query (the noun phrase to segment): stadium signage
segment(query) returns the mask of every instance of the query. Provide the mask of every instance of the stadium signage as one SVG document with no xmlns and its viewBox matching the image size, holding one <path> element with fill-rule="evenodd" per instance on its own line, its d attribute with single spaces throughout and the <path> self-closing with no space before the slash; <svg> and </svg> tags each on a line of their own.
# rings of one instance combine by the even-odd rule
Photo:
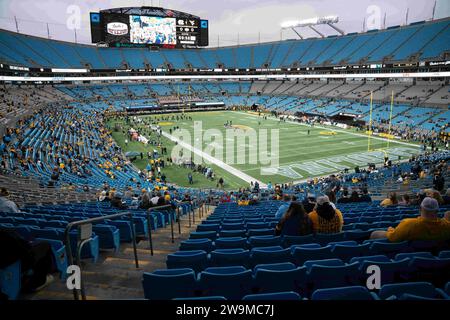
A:
<svg viewBox="0 0 450 320">
<path fill-rule="evenodd" d="M 107 32 L 110 34 L 118 36 L 124 35 L 128 34 L 128 27 L 125 23 L 117 22 L 112 22 L 107 24 Z"/>
</svg>

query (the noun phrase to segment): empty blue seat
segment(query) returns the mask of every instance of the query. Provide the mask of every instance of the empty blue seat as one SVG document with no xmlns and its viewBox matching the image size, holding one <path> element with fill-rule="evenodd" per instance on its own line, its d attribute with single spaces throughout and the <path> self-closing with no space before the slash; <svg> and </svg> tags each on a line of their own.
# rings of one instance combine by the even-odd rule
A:
<svg viewBox="0 0 450 320">
<path fill-rule="evenodd" d="M 441 251 L 439 254 L 439 258 L 444 259 L 450 258 L 450 250 L 445 250 L 447 251 Z"/>
<path fill-rule="evenodd" d="M 264 247 L 275 246 L 279 246 L 281 242 L 281 238 L 278 236 L 253 236 L 249 238 L 249 245 L 254 248 L 255 247 Z"/>
<path fill-rule="evenodd" d="M 446 293 L 446 294 L 450 295 L 450 282 L 447 282 L 447 283 L 444 288 L 444 289 Z"/>
<path fill-rule="evenodd" d="M 416 295 L 421 297 L 430 298 L 439 298 L 444 299 L 448 297 L 443 291 L 434 287 L 431 283 L 425 282 L 411 282 L 407 283 L 403 283 L 387 284 L 382 286 L 379 292 L 379 297 L 382 299 L 387 299 L 392 296 L 399 297 L 404 294 L 409 294 Z"/>
<path fill-rule="evenodd" d="M 329 234 L 321 234 L 319 233 L 315 235 L 315 242 L 320 243 L 318 244 L 324 245 L 328 244 L 330 242 L 334 242 L 343 241 L 344 239 L 345 233 L 343 232 L 339 233 Z"/>
<path fill-rule="evenodd" d="M 443 287 L 450 277 L 450 258 L 431 258 L 415 257 L 409 262 L 409 267 L 411 271 L 411 280 L 418 281 L 427 281 L 431 282 L 437 286 Z"/>
<path fill-rule="evenodd" d="M 248 232 L 248 237 L 259 236 L 269 236 L 274 235 L 275 231 L 275 230 L 271 228 L 266 228 L 268 229 L 249 229 Z"/>
<path fill-rule="evenodd" d="M 411 252 L 412 250 L 407 241 L 396 243 L 382 242 L 374 241 L 370 247 L 370 252 L 372 255 L 376 255 L 383 254 L 388 256 L 389 257 L 393 258 L 396 254 L 400 253 Z"/>
<path fill-rule="evenodd" d="M 203 223 L 198 225 L 196 230 L 199 232 L 206 231 L 213 231 L 217 232 L 220 228 L 220 224 L 213 223 L 209 224 L 207 224 Z"/>
<path fill-rule="evenodd" d="M 268 229 L 269 227 L 269 223 L 265 222 L 247 222 L 247 229 Z"/>
<path fill-rule="evenodd" d="M 305 261 L 304 265 L 307 269 L 309 272 L 313 266 L 343 266 L 345 265 L 343 261 L 340 259 L 323 259 L 319 260 L 309 260 Z"/>
<path fill-rule="evenodd" d="M 339 258 L 345 261 L 349 260 L 354 257 L 366 255 L 369 251 L 370 244 L 365 244 L 348 245 L 344 244 L 337 244 L 333 246 L 332 253 L 335 257 Z"/>
<path fill-rule="evenodd" d="M 22 262 L 18 261 L 0 270 L 0 288 L 1 292 L 7 296 L 9 300 L 14 300 L 18 298 L 21 288 L 21 263 Z"/>
<path fill-rule="evenodd" d="M 212 240 L 213 242 L 217 237 L 217 232 L 215 231 L 199 231 L 197 232 L 191 232 L 190 235 L 190 239 L 202 239 L 207 238 Z"/>
<path fill-rule="evenodd" d="M 193 297 L 195 292 L 196 284 L 196 280 L 194 270 L 187 268 L 182 269 L 158 270 L 151 273 L 144 272 L 142 281 L 145 299 L 156 300 L 167 300 L 180 297 Z"/>
<path fill-rule="evenodd" d="M 252 274 L 251 270 L 246 269 L 240 266 L 241 267 L 211 267 L 200 273 L 199 280 L 203 295 L 223 296 L 230 300 L 239 300 L 251 292 L 252 278 Z"/>
<path fill-rule="evenodd" d="M 360 241 L 368 239 L 370 237 L 371 231 L 367 230 L 362 230 L 356 229 L 358 230 L 348 230 L 344 232 L 345 234 L 344 238 L 347 240 L 353 240 Z"/>
<path fill-rule="evenodd" d="M 224 230 L 241 230 L 246 229 L 244 224 L 242 223 L 222 223 L 221 227 L 223 231 Z"/>
<path fill-rule="evenodd" d="M 299 246 L 294 246 L 291 252 L 295 263 L 298 265 L 303 265 L 305 261 L 310 260 L 316 260 L 327 259 L 332 256 L 331 250 L 331 246 L 311 248 L 301 245 Z"/>
<path fill-rule="evenodd" d="M 297 245 L 310 243 L 314 242 L 314 237 L 311 233 L 311 235 L 301 236 L 287 236 L 287 235 L 282 237 L 282 246 L 287 248 L 292 246 L 293 245 Z"/>
<path fill-rule="evenodd" d="M 271 247 L 258 247 L 251 250 L 249 262 L 252 267 L 259 264 L 276 263 L 287 262 L 291 262 L 292 258 L 290 248 L 283 248 L 280 246 L 273 246 Z"/>
<path fill-rule="evenodd" d="M 208 252 L 209 252 L 214 249 L 213 248 L 213 244 L 211 240 L 206 238 L 207 239 L 188 239 L 180 243 L 180 251 L 198 250 L 202 250 Z"/>
<path fill-rule="evenodd" d="M 99 224 L 93 226 L 93 230 L 95 233 L 99 238 L 99 244 L 101 249 L 113 249 L 117 252 L 120 246 L 120 232 L 116 227 L 108 225 L 103 225 Z"/>
<path fill-rule="evenodd" d="M 254 270 L 254 274 L 255 286 L 258 292 L 269 292 L 292 291 L 300 292 L 304 290 L 304 285 L 306 282 L 306 267 L 296 267 L 293 263 L 285 262 L 287 263 L 263 264 L 257 265 Z"/>
<path fill-rule="evenodd" d="M 221 230 L 219 233 L 219 237 L 246 237 L 247 230 Z"/>
<path fill-rule="evenodd" d="M 343 287 L 323 289 L 319 289 L 314 291 L 311 298 L 313 300 L 379 300 L 379 297 L 374 293 L 370 292 L 367 288 L 360 286 L 350 286 L 348 287 Z"/>
<path fill-rule="evenodd" d="M 284 301 L 296 301 L 301 300 L 301 296 L 298 293 L 290 291 L 292 292 L 264 293 L 266 294 L 254 294 L 243 296 L 245 297 L 241 300 L 250 301 L 275 301 L 279 300 Z"/>
<path fill-rule="evenodd" d="M 312 292 L 317 289 L 325 288 L 340 287 L 357 285 L 359 281 L 358 275 L 359 273 L 358 267 L 359 265 L 357 262 L 352 264 L 337 266 L 330 266 L 314 264 L 312 265 L 310 270 L 307 275 L 307 279 L 309 292 Z"/>
<path fill-rule="evenodd" d="M 132 240 L 132 234 L 131 225 L 130 221 L 118 220 L 110 220 L 106 222 L 108 223 L 106 224 L 114 226 L 120 231 L 120 241 L 127 242 L 131 242 Z"/>
<path fill-rule="evenodd" d="M 202 250 L 194 250 L 190 251 L 179 251 L 168 255 L 166 263 L 168 269 L 191 268 L 195 271 L 199 272 L 203 270 L 207 267 L 207 253 Z"/>
<path fill-rule="evenodd" d="M 225 238 L 227 237 L 223 238 L 217 238 L 214 243 L 215 243 L 215 248 L 218 249 L 223 249 L 240 248 L 244 248 L 244 250 L 247 246 L 247 239 L 242 237 L 233 237 Z"/>
<path fill-rule="evenodd" d="M 427 258 L 434 259 L 435 257 L 429 252 L 413 252 L 411 253 L 400 253 L 396 255 L 395 256 L 394 260 L 402 260 L 407 258 L 410 259 L 417 257 Z"/>
<path fill-rule="evenodd" d="M 244 249 L 240 248 L 238 249 L 216 249 L 210 253 L 210 265 L 214 267 L 231 266 L 248 266 L 249 254 L 250 256 L 249 250 Z"/>
</svg>

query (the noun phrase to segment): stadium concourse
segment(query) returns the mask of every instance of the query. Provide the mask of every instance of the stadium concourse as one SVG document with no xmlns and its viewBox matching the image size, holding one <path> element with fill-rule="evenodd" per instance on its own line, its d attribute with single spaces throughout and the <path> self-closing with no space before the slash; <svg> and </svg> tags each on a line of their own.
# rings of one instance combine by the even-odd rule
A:
<svg viewBox="0 0 450 320">
<path fill-rule="evenodd" d="M 448 139 L 450 132 L 449 79 L 445 60 L 449 52 L 449 18 L 343 36 L 220 48 L 152 51 L 140 48 L 104 48 L 44 39 L 0 30 L 1 94 L 0 245 L 4 253 L 0 273 L 1 298 L 9 299 L 85 299 L 312 300 L 366 299 L 399 300 L 450 299 L 450 212 Z M 250 169 L 212 160 L 214 165 L 199 163 L 169 168 L 174 159 L 162 150 L 180 143 L 170 133 L 211 112 L 210 128 L 231 127 L 231 114 L 234 125 L 244 127 L 253 122 L 287 129 L 283 156 L 295 157 L 274 168 L 273 177 L 288 171 L 293 174 L 268 180 Z M 328 148 L 345 141 L 333 151 L 298 149 L 300 125 L 307 145 L 310 132 L 326 135 L 324 144 L 309 147 Z M 340 65 L 384 65 L 383 71 L 368 74 L 329 71 Z M 131 139 L 139 137 L 133 127 L 141 124 L 152 143 L 132 154 Z M 82 268 L 82 286 L 68 289 L 66 280 L 73 275 L 66 267 L 75 265 Z M 380 287 L 367 287 L 367 268 L 374 264 L 381 269 Z M 181 171 L 185 178 L 204 179 L 204 185 L 185 185 L 176 177 Z M 319 73 L 307 72 L 315 67 L 332 68 Z M 56 77 L 55 69 L 76 71 Z M 165 79 L 155 78 L 156 70 L 163 68 Z M 416 65 L 415 71 L 395 69 L 407 65 Z M 219 80 L 213 69 L 227 70 Z M 365 161 L 376 152 L 380 153 L 372 164 Z M 299 162 L 298 171 L 292 170 L 293 160 Z M 338 132 L 346 139 L 331 140 Z"/>
</svg>

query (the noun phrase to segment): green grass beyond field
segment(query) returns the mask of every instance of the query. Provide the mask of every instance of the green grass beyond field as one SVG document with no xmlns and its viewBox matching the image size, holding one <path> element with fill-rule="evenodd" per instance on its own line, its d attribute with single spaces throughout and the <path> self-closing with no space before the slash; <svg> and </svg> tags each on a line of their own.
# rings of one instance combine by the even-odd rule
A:
<svg viewBox="0 0 450 320">
<path fill-rule="evenodd" d="M 210 129 L 217 129 L 208 137 L 203 136 L 203 152 L 208 147 L 215 150 L 209 153 L 214 157 L 218 158 L 254 179 L 267 183 L 285 183 L 293 181 L 300 181 L 341 171 L 345 168 L 352 169 L 356 166 L 365 167 L 369 162 L 382 163 L 386 152 L 393 161 L 406 158 L 419 153 L 419 148 L 414 145 L 391 141 L 387 149 L 388 142 L 372 137 L 370 152 L 368 152 L 368 137 L 361 132 L 336 128 L 314 127 L 294 123 L 282 122 L 274 118 L 264 119 L 250 113 L 227 111 L 203 112 L 186 114 L 193 120 L 168 121 L 160 120 L 161 129 L 168 134 L 169 129 L 178 126 L 189 131 L 192 140 L 186 142 L 193 146 L 201 143 L 194 140 L 194 122 L 200 122 L 203 132 Z M 227 137 L 224 125 L 227 121 L 231 121 L 234 127 L 243 129 L 245 134 L 252 127 L 259 136 L 260 129 L 267 129 L 267 148 L 263 155 L 267 157 L 278 157 L 278 163 L 274 166 L 267 163 L 261 163 L 260 153 L 250 147 L 250 140 L 231 139 Z M 208 164 L 216 174 L 216 181 L 210 181 L 200 174 L 195 173 L 192 187 L 201 188 L 215 188 L 219 177 L 224 177 L 226 189 L 236 189 L 240 187 L 249 185 L 249 183 L 215 164 Z M 174 165 L 166 167 L 163 171 L 166 175 L 169 182 L 182 186 L 189 186 L 187 177 L 190 170 Z M 146 146 L 138 142 L 130 142 L 126 147 L 124 142 L 125 138 L 123 132 L 113 132 L 113 137 L 125 152 L 130 151 L 147 152 L 157 148 L 150 145 Z M 278 152 L 272 153 L 271 130 L 278 130 L 279 144 Z M 146 155 L 142 161 L 139 157 L 133 164 L 143 171 L 148 163 Z M 237 159 L 238 147 L 245 150 L 245 163 L 236 164 Z M 235 158 L 233 163 L 227 162 L 227 143 L 234 146 L 232 154 Z M 107 123 L 111 129 L 117 122 L 126 130 L 130 129 L 123 120 L 111 120 Z M 164 137 L 160 140 L 168 149 L 169 156 L 175 143 Z M 250 152 L 257 155 L 257 163 L 249 163 Z M 144 136 L 150 140 L 156 139 L 155 134 L 150 135 L 146 134 L 149 129 L 144 129 Z M 171 117 L 172 115 L 142 116 L 141 118 L 152 118 Z M 139 131 L 144 127 L 134 125 L 130 126 Z M 259 139 L 258 145 L 253 147 L 261 147 Z M 187 157 L 187 150 L 182 155 Z"/>
</svg>

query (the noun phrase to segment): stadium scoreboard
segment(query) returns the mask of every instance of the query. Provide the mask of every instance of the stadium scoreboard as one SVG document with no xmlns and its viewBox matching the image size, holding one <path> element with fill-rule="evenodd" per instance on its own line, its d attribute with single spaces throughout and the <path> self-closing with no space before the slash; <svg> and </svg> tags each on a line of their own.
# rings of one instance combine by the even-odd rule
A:
<svg viewBox="0 0 450 320">
<path fill-rule="evenodd" d="M 155 46 L 167 48 L 202 47 L 209 45 L 208 33 L 209 27 L 209 22 L 196 16 L 185 13 L 167 9 L 150 7 L 142 7 L 140 8 L 123 8 L 104 10 L 90 13 L 91 31 L 92 42 L 97 44 L 101 43 L 105 43 L 110 46 L 121 47 L 138 47 Z"/>
</svg>

